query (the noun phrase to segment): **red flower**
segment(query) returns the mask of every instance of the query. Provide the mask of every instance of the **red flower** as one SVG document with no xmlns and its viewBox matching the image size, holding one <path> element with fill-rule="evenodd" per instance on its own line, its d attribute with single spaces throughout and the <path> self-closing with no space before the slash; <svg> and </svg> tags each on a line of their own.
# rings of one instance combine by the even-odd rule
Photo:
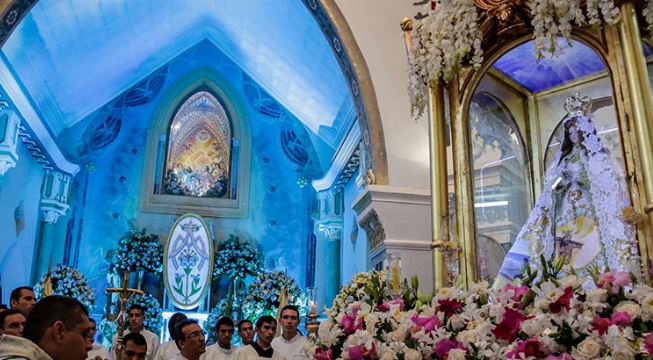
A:
<svg viewBox="0 0 653 360">
<path fill-rule="evenodd" d="M 506 354 L 510 358 L 522 358 L 519 354 L 524 354 L 523 358 L 527 358 L 532 357 L 538 358 L 542 357 L 542 350 L 541 345 L 537 339 L 538 338 L 530 338 L 525 340 L 518 342 L 516 348 Z"/>
<path fill-rule="evenodd" d="M 524 315 L 518 311 L 512 309 L 506 308 L 502 321 L 495 327 L 492 331 L 494 335 L 497 340 L 504 340 L 508 342 L 511 342 L 515 340 L 519 332 L 521 324 L 524 319 Z"/>
<path fill-rule="evenodd" d="M 318 347 L 315 352 L 314 359 L 315 360 L 331 360 L 332 358 L 332 349 L 323 350 L 323 349 Z"/>
<path fill-rule="evenodd" d="M 462 343 L 461 343 L 447 339 L 440 340 L 435 346 L 434 351 L 436 355 L 439 359 L 447 359 L 449 352 L 453 349 L 461 349 L 467 352 L 467 350 Z"/>
<path fill-rule="evenodd" d="M 564 293 L 554 302 L 549 305 L 549 310 L 553 313 L 559 313 L 564 307 L 568 311 L 570 308 L 570 303 L 573 296 L 573 290 L 570 286 L 564 289 Z"/>
<path fill-rule="evenodd" d="M 395 300 L 386 301 L 381 304 L 377 305 L 378 310 L 382 312 L 386 312 L 389 311 L 391 306 L 394 305 L 399 305 L 400 310 L 403 311 L 405 306 L 404 303 L 403 299 L 393 299 Z"/>
<path fill-rule="evenodd" d="M 593 324 L 593 330 L 597 330 L 601 336 L 602 335 L 605 334 L 610 326 L 614 323 L 608 318 L 604 318 L 597 315 L 594 319 Z"/>
<path fill-rule="evenodd" d="M 437 306 L 436 311 L 444 312 L 447 317 L 451 317 L 454 314 L 461 312 L 463 308 L 462 304 L 456 300 L 446 299 L 440 299 Z"/>
</svg>

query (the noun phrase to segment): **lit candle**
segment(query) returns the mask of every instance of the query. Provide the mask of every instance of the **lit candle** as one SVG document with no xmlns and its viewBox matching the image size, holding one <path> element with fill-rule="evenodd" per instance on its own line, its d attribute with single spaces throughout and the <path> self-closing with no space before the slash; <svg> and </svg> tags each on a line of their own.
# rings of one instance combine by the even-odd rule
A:
<svg viewBox="0 0 653 360">
<path fill-rule="evenodd" d="M 310 303 L 310 309 L 311 313 L 315 313 L 316 311 L 316 306 L 315 302 L 311 300 Z"/>
<path fill-rule="evenodd" d="M 398 264 L 395 261 L 392 265 L 391 270 L 391 285 L 393 289 L 393 290 L 397 291 L 400 287 L 399 268 Z"/>
</svg>

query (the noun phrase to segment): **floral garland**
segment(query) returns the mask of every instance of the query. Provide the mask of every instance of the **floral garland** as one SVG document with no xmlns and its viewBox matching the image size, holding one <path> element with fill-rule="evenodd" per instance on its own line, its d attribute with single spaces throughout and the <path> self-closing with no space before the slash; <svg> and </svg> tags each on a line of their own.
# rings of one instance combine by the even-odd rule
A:
<svg viewBox="0 0 653 360">
<path fill-rule="evenodd" d="M 63 295 L 72 297 L 78 300 L 90 311 L 95 307 L 95 295 L 93 290 L 88 284 L 87 278 L 78 270 L 72 267 L 59 264 L 50 272 L 50 280 L 54 295 Z M 42 276 L 40 280 L 34 287 L 34 291 L 37 298 L 42 298 L 44 284 L 46 280 L 47 274 Z"/>
<path fill-rule="evenodd" d="M 286 272 L 275 271 L 270 272 L 261 272 L 249 286 L 247 295 L 242 306 L 244 318 L 254 321 L 262 315 L 275 315 L 278 310 L 282 287 L 287 290 L 287 303 L 298 306 L 301 315 L 308 313 L 309 306 L 307 297 L 305 296 L 295 280 L 287 276 Z"/>
<path fill-rule="evenodd" d="M 534 281 L 537 276 L 529 273 L 522 284 L 508 285 L 501 289 L 490 289 L 487 282 L 474 283 L 468 291 L 458 288 L 443 288 L 434 297 L 421 295 L 414 286 L 405 286 L 400 298 L 390 297 L 389 292 L 377 290 L 372 277 L 365 287 L 366 299 L 349 303 L 341 310 L 330 312 L 327 319 L 320 324 L 317 341 L 312 351 L 313 358 L 321 360 L 338 359 L 544 359 L 649 359 L 653 354 L 653 289 L 645 285 L 633 284 L 630 274 L 623 272 L 610 272 L 595 276 L 596 288 L 589 290 L 583 288 L 583 280 L 558 263 L 547 263 L 542 267 L 547 270 Z"/>
<path fill-rule="evenodd" d="M 162 260 L 163 262 L 163 248 L 159 240 L 158 235 L 152 234 L 146 234 L 146 229 L 143 229 L 139 232 L 131 228 L 119 241 L 118 248 L 115 261 L 116 267 L 119 271 L 132 271 L 145 270 L 155 274 L 161 273 L 163 269 Z"/>
<path fill-rule="evenodd" d="M 238 278 L 242 279 L 248 276 L 255 276 L 259 271 L 262 265 L 262 258 L 260 253 L 256 246 L 250 242 L 242 241 L 236 235 L 231 234 L 227 240 L 219 245 L 219 250 L 217 254 L 213 271 L 213 278 L 215 279 L 224 276 L 234 279 Z"/>
<path fill-rule="evenodd" d="M 427 4 L 425 9 L 429 16 L 418 22 L 412 33 L 412 42 L 409 59 L 409 81 L 408 90 L 411 100 L 411 111 L 413 115 L 422 115 L 428 98 L 428 87 L 430 82 L 449 81 L 465 64 L 469 64 L 476 68 L 480 67 L 483 53 L 481 46 L 482 34 L 478 26 L 478 12 L 473 0 L 443 0 L 435 9 L 431 11 L 431 3 Z"/>
<path fill-rule="evenodd" d="M 157 298 L 150 294 L 145 293 L 142 295 L 135 295 L 130 298 L 127 304 L 127 310 L 133 305 L 139 305 L 145 308 L 144 316 L 145 316 L 144 326 L 150 331 L 158 334 L 161 328 L 163 320 L 162 315 L 162 308 Z"/>
</svg>

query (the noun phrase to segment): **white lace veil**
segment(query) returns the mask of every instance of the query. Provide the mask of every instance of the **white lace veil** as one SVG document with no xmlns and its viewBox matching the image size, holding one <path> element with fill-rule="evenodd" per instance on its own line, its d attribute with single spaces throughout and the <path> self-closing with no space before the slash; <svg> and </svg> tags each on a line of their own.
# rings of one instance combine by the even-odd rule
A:
<svg viewBox="0 0 653 360">
<path fill-rule="evenodd" d="M 563 129 L 559 148 L 552 163 L 545 176 L 544 188 L 529 217 L 517 236 L 516 241 L 504 260 L 501 275 L 511 280 L 520 275 L 517 271 L 520 265 L 523 272 L 524 261 L 528 261 L 531 268 L 540 270 L 540 256 L 544 255 L 545 259 L 550 259 L 554 256 L 555 240 L 552 226 L 555 226 L 553 192 L 557 182 L 562 176 L 561 162 L 566 155 L 564 150 L 570 146 L 579 146 L 570 144 L 571 130 L 577 130 L 580 135 L 581 145 L 586 152 L 588 160 L 587 165 L 590 201 L 596 216 L 596 224 L 602 247 L 602 251 L 595 261 L 602 271 L 609 269 L 627 271 L 640 275 L 638 249 L 633 226 L 626 222 L 622 213 L 622 209 L 629 206 L 628 192 L 614 167 L 608 151 L 603 145 L 591 120 L 587 115 L 592 100 L 587 97 L 581 97 L 579 93 L 575 93 L 564 103 L 567 114 L 562 122 Z"/>
</svg>

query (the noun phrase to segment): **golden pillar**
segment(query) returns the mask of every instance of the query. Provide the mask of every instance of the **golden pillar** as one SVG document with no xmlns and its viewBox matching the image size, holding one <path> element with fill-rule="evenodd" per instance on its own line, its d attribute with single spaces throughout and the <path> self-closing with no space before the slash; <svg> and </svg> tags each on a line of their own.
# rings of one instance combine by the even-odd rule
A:
<svg viewBox="0 0 653 360">
<path fill-rule="evenodd" d="M 431 206 L 432 242 L 434 289 L 439 289 L 449 285 L 447 281 L 447 271 L 445 261 L 445 251 L 450 248 L 448 218 L 448 182 L 446 148 L 446 124 L 443 87 L 436 83 L 432 83 L 429 89 L 429 137 Z"/>
<path fill-rule="evenodd" d="M 624 58 L 624 65 L 632 109 L 632 117 L 637 143 L 638 153 L 641 167 L 639 173 L 644 186 L 645 194 L 642 194 L 643 210 L 648 216 L 649 225 L 653 224 L 653 107 L 648 75 L 637 18 L 634 2 L 626 1 L 621 6 L 622 23 L 620 29 L 621 44 Z M 643 264 L 647 268 L 650 261 L 650 253 L 653 249 L 653 239 L 649 236 L 640 238 L 640 252 L 642 256 Z"/>
</svg>

